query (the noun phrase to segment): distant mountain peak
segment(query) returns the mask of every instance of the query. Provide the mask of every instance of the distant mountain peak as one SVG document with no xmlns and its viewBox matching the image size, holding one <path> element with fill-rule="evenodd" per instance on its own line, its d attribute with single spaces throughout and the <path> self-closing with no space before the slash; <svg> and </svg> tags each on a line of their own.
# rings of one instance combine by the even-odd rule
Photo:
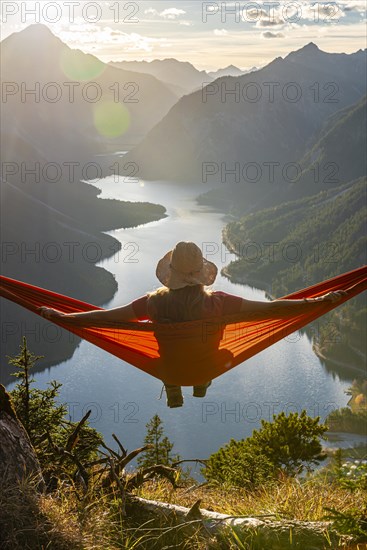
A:
<svg viewBox="0 0 367 550">
<path fill-rule="evenodd" d="M 305 47 L 301 49 L 309 51 L 310 50 L 316 50 L 320 51 L 320 50 L 317 45 L 313 42 L 311 40 Z"/>
<path fill-rule="evenodd" d="M 162 65 L 167 65 L 171 64 L 171 65 L 191 67 L 197 70 L 192 63 L 191 63 L 187 61 L 179 61 L 178 59 L 174 58 L 169 58 L 159 59 L 155 59 L 148 61 L 135 61 L 135 63 L 140 63 L 145 64 L 147 63 L 153 65 L 161 64 Z"/>
<path fill-rule="evenodd" d="M 38 35 L 42 34 L 45 36 L 55 36 L 51 30 L 47 25 L 39 23 L 35 23 L 26 27 L 21 31 L 19 32 L 26 33 L 33 33 Z"/>
<path fill-rule="evenodd" d="M 302 59 L 307 59 L 314 58 L 322 54 L 330 55 L 323 51 L 312 41 L 307 44 L 299 49 L 294 51 L 291 51 L 284 59 L 292 61 L 298 61 Z"/>
<path fill-rule="evenodd" d="M 57 51 L 68 47 L 59 37 L 54 34 L 50 28 L 46 25 L 38 23 L 34 23 L 18 31 L 12 33 L 1 42 L 1 50 L 4 55 L 6 50 L 8 55 L 13 55 L 17 51 L 17 56 L 23 57 L 22 48 L 29 58 L 40 56 L 45 57 L 53 51 Z M 41 63 L 40 58 L 36 62 Z M 13 54 L 11 54 L 11 50 L 13 50 Z"/>
<path fill-rule="evenodd" d="M 290 52 L 289 56 L 296 56 L 298 57 L 304 55 L 315 55 L 322 52 L 319 48 L 315 43 L 311 41 L 307 44 L 301 48 L 295 51 Z"/>
<path fill-rule="evenodd" d="M 8 36 L 2 43 L 17 41 L 18 44 L 23 43 L 23 47 L 27 48 L 30 47 L 35 52 L 38 49 L 47 48 L 51 46 L 58 47 L 62 46 L 66 47 L 67 45 L 57 36 L 56 36 L 48 26 L 40 23 L 34 23 Z"/>
<path fill-rule="evenodd" d="M 242 75 L 242 74 L 247 71 L 244 71 L 231 63 L 230 65 L 224 68 L 215 71 L 210 72 L 206 73 L 212 78 L 216 79 L 225 76 L 229 76 L 236 77 Z"/>
<path fill-rule="evenodd" d="M 228 65 L 230 66 L 225 67 L 226 70 L 230 69 L 231 70 L 241 70 L 238 67 L 232 64 Z"/>
</svg>

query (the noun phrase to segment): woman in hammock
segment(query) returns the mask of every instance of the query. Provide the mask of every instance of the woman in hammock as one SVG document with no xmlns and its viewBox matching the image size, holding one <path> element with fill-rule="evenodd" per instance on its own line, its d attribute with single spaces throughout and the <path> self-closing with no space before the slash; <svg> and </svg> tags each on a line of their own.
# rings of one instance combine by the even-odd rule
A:
<svg viewBox="0 0 367 550">
<path fill-rule="evenodd" d="M 242 312 L 248 314 L 249 319 L 254 321 L 269 318 L 285 318 L 290 315 L 305 313 L 322 301 L 332 302 L 340 300 L 347 293 L 342 290 L 331 292 L 317 298 L 264 301 L 254 301 L 220 291 L 204 289 L 214 283 L 217 273 L 215 264 L 205 259 L 199 247 L 194 242 L 180 242 L 157 263 L 156 276 L 164 286 L 123 306 L 107 310 L 96 310 L 82 313 L 64 314 L 52 308 L 42 307 L 38 309 L 42 316 L 52 321 L 59 318 L 71 325 L 103 327 L 106 323 L 149 320 L 164 323 L 183 322 Z M 167 396 L 167 405 L 172 408 L 182 406 L 183 402 L 181 387 L 165 384 Z M 209 379 L 206 384 L 194 386 L 193 393 L 194 397 L 204 397 L 210 383 Z"/>
</svg>

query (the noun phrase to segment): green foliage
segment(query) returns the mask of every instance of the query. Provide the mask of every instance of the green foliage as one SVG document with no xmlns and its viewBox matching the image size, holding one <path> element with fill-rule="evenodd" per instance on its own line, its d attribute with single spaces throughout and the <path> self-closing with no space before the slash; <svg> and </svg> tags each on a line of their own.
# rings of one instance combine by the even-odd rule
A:
<svg viewBox="0 0 367 550">
<path fill-rule="evenodd" d="M 227 225 L 224 234 L 225 244 L 237 253 L 238 259 L 226 266 L 226 273 L 235 280 L 249 282 L 268 289 L 274 297 L 280 297 L 302 288 L 330 278 L 358 267 L 366 262 L 366 178 L 360 179 L 307 197 L 283 203 L 242 217 L 238 220 Z M 320 349 L 324 355 L 332 356 L 340 360 L 340 344 L 348 344 L 348 352 L 345 361 L 362 362 L 353 347 L 365 354 L 366 308 L 364 297 L 360 295 L 347 303 L 324 316 L 315 325 L 313 332 Z"/>
<path fill-rule="evenodd" d="M 34 378 L 30 378 L 30 370 L 38 360 L 42 358 L 42 356 L 36 356 L 27 349 L 26 337 L 23 337 L 23 342 L 20 347 L 20 354 L 14 357 L 9 357 L 9 364 L 15 366 L 21 370 L 12 374 L 21 381 L 16 387 L 12 394 L 13 402 L 16 406 L 16 411 L 32 441 L 32 435 L 34 431 L 33 413 L 32 409 L 30 385 L 34 382 Z M 33 426 L 30 425 L 32 421 Z"/>
<path fill-rule="evenodd" d="M 327 426 L 319 423 L 319 417 L 315 418 L 308 417 L 305 410 L 301 414 L 291 413 L 287 416 L 284 412 L 273 416 L 273 422 L 262 420 L 262 426 L 260 430 L 254 430 L 253 435 L 245 440 L 237 441 L 233 440 L 210 456 L 207 464 L 203 471 L 204 476 L 211 481 L 239 486 L 254 487 L 275 478 L 282 472 L 289 476 L 294 476 L 299 473 L 305 468 L 310 469 L 312 464 L 316 464 L 325 459 L 319 439 L 327 431 Z"/>
<path fill-rule="evenodd" d="M 171 453 L 173 445 L 168 437 L 164 435 L 163 423 L 158 414 L 155 414 L 150 421 L 146 424 L 147 432 L 143 443 L 150 446 L 137 458 L 138 465 L 143 468 L 153 466 L 158 464 L 169 465 L 180 458 L 176 455 L 172 457 Z"/>
<path fill-rule="evenodd" d="M 210 456 L 206 466 L 202 471 L 203 474 L 207 480 L 212 482 L 250 489 L 268 482 L 274 479 L 276 471 L 273 464 L 268 460 L 266 456 L 257 453 L 246 440 L 237 441 L 232 439 L 229 443 Z"/>
<path fill-rule="evenodd" d="M 356 412 L 351 411 L 350 407 L 344 407 L 344 408 L 333 410 L 327 417 L 326 421 L 330 427 L 330 431 L 353 433 L 365 435 L 367 434 L 367 410 L 363 410 Z"/>
<path fill-rule="evenodd" d="M 321 478 L 328 482 L 354 493 L 358 492 L 362 493 L 367 491 L 367 464 L 365 446 L 346 449 L 337 449 L 333 454 L 330 461 L 325 467 L 313 475 L 314 479 Z"/>
<path fill-rule="evenodd" d="M 258 431 L 255 429 L 250 439 L 251 445 L 261 453 L 264 453 L 274 466 L 284 471 L 289 475 L 294 475 L 303 471 L 305 465 L 310 469 L 310 465 L 317 464 L 327 457 L 322 452 L 322 447 L 319 440 L 328 429 L 326 425 L 319 423 L 320 417 L 312 418 L 303 410 L 300 415 L 296 412 L 291 412 L 288 416 L 283 412 L 278 415 L 273 415 L 273 422 L 261 420 L 262 428 Z"/>
<path fill-rule="evenodd" d="M 366 160 L 365 150 L 366 144 L 367 111 L 366 106 L 366 95 L 360 102 L 336 112 L 327 119 L 319 135 L 319 139 L 314 142 L 313 146 L 300 161 L 303 170 L 293 187 L 299 188 L 299 193 L 304 193 L 304 189 L 311 189 L 322 182 L 323 187 L 333 187 L 340 181 L 351 181 L 365 174 L 366 168 L 365 164 Z M 335 171 L 334 177 L 329 177 Z M 316 179 L 319 174 L 319 181 Z"/>
<path fill-rule="evenodd" d="M 352 508 L 345 512 L 342 512 L 334 508 L 325 508 L 326 511 L 330 513 L 324 519 L 333 521 L 333 526 L 340 534 L 351 535 L 356 542 L 367 542 L 367 505 L 363 509 L 357 508 Z"/>
<path fill-rule="evenodd" d="M 356 460 L 352 462 L 348 461 L 342 464 L 340 481 L 341 479 L 343 486 L 349 489 L 354 491 L 360 489 L 366 491 L 367 489 L 367 460 Z"/>
<path fill-rule="evenodd" d="M 354 379 L 352 385 L 345 393 L 351 396 L 347 407 L 334 410 L 327 416 L 326 421 L 329 426 L 330 431 L 351 433 L 367 435 L 367 379 Z"/>
<path fill-rule="evenodd" d="M 320 192 L 312 196 L 288 202 L 247 215 L 226 226 L 225 238 L 240 258 L 228 266 L 228 273 L 236 277 L 244 276 L 252 280 L 273 281 L 272 294 L 280 296 L 304 286 L 305 282 L 311 284 L 361 265 L 365 259 L 366 179 L 362 178 L 354 182 L 342 185 L 332 190 Z"/>
<path fill-rule="evenodd" d="M 366 397 L 367 397 L 367 379 L 363 379 L 359 378 L 360 379 L 354 379 L 352 383 L 352 385 L 345 393 L 348 395 L 350 395 L 355 398 L 356 397 L 361 394 Z"/>
<path fill-rule="evenodd" d="M 42 465 L 46 479 L 69 480 L 59 484 L 56 491 L 42 496 L 36 495 L 33 489 L 29 494 L 17 486 L 9 490 L 0 483 L 0 532 L 8 532 L 6 548 L 15 549 L 48 547 L 63 550 L 67 548 L 124 548 L 208 548 L 207 531 L 199 531 L 196 522 L 190 528 L 190 523 L 168 524 L 167 518 L 152 520 L 150 513 L 145 518 L 140 507 L 135 511 L 129 493 L 126 465 L 140 450 L 134 451 L 128 455 L 116 438 L 122 454 L 114 453 L 96 461 L 99 435 L 84 422 L 77 425 L 66 420 L 66 407 L 57 403 L 60 385 L 53 381 L 46 390 L 34 390 L 30 370 L 37 359 L 28 349 L 25 338 L 19 354 L 10 360 L 18 369 L 16 375 L 19 382 L 11 394 L 17 413 L 24 423 L 28 422 L 28 431 Z M 339 531 L 363 542 L 366 536 L 366 511 L 363 507 L 367 465 L 364 459 L 344 462 L 340 452 L 331 478 L 316 483 L 278 475 L 283 472 L 293 475 L 307 465 L 322 459 L 318 437 L 322 436 L 326 427 L 318 423 L 319 419 L 308 418 L 304 410 L 300 416 L 296 413 L 275 415 L 272 422 L 262 422 L 262 427 L 246 440 L 232 441 L 209 458 L 206 470 L 206 478 L 220 482 L 220 487 L 197 487 L 198 496 L 184 489 L 176 503 L 186 505 L 185 499 L 205 498 L 204 506 L 220 507 L 242 516 L 249 513 L 264 515 L 264 511 L 272 516 L 321 519 L 327 502 L 331 518 Z M 150 444 L 149 453 L 140 460 L 153 467 L 157 463 L 170 465 L 178 458 L 172 456 L 173 445 L 165 435 L 161 419 L 156 414 L 147 425 L 146 443 Z M 274 542 L 272 531 L 266 539 L 262 533 L 245 534 L 244 539 L 238 531 L 210 538 L 214 548 L 287 548 L 288 542 Z M 76 461 L 87 470 L 87 482 L 81 492 L 81 483 L 69 482 L 76 469 L 82 471 Z M 289 531 L 289 546 L 304 548 Z M 358 396 L 365 385 L 354 383 L 353 392 Z M 163 488 L 154 482 L 151 486 L 160 494 Z M 144 478 L 144 472 L 140 471 L 141 484 L 154 478 Z M 242 488 L 238 490 L 223 487 L 228 483 Z M 57 488 L 49 482 L 48 489 Z M 172 497 L 171 485 L 168 494 Z"/>
<path fill-rule="evenodd" d="M 74 437 L 75 430 L 78 424 L 67 419 L 67 405 L 57 403 L 61 384 L 55 381 L 51 381 L 48 388 L 44 390 L 36 389 L 31 387 L 34 383 L 34 378 L 30 375 L 30 371 L 39 357 L 32 354 L 27 347 L 26 339 L 24 337 L 19 354 L 13 358 L 9 358 L 9 363 L 15 366 L 18 370 L 15 375 L 19 381 L 15 387 L 10 393 L 14 407 L 18 417 L 23 424 L 35 449 L 46 480 L 50 481 L 57 472 L 57 477 L 72 475 L 75 470 L 75 462 L 70 455 L 61 456 L 60 449 L 67 449 L 77 461 L 86 462 L 93 460 L 97 457 L 97 451 L 102 439 L 98 432 L 84 423 Z"/>
</svg>

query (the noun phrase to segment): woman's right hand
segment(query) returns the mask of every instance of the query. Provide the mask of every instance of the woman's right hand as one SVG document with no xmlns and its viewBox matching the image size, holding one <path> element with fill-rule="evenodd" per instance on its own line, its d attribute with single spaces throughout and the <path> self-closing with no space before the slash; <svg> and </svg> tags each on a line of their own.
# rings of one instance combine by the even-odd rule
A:
<svg viewBox="0 0 367 550">
<path fill-rule="evenodd" d="M 336 291 L 332 291 L 318 298 L 317 300 L 320 300 L 324 302 L 336 302 L 340 300 L 348 294 L 347 291 L 342 290 L 338 290 Z"/>
<path fill-rule="evenodd" d="M 340 300 L 348 294 L 347 291 L 341 290 L 337 290 L 339 291 L 332 291 L 320 296 L 313 298 L 304 298 L 304 301 L 310 303 L 322 303 L 327 302 L 325 303 L 330 303 L 336 302 Z"/>
</svg>

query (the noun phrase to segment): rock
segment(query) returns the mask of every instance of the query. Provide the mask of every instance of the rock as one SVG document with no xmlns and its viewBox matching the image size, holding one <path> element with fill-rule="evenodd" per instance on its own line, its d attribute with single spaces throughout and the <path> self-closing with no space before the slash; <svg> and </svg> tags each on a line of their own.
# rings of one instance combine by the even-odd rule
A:
<svg viewBox="0 0 367 550">
<path fill-rule="evenodd" d="M 35 478 L 38 488 L 43 490 L 44 486 L 44 482 L 39 462 L 37 458 L 33 447 L 23 426 L 17 417 L 9 395 L 5 390 L 4 386 L 0 385 L 0 479 L 2 484 L 13 485 L 27 477 Z"/>
</svg>

